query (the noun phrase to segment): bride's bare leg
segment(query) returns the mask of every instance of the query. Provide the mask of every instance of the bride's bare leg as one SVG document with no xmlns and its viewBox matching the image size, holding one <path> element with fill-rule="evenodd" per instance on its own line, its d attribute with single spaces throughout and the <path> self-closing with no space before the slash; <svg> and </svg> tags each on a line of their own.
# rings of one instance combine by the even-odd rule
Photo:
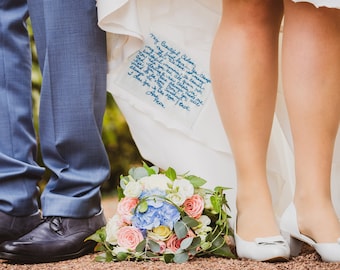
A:
<svg viewBox="0 0 340 270">
<path fill-rule="evenodd" d="M 225 129 L 229 139 L 235 159 L 238 180 L 237 201 L 238 216 L 237 227 L 237 234 L 245 240 L 252 241 L 256 237 L 262 237 L 278 235 L 279 231 L 273 211 L 270 192 L 267 184 L 266 167 L 267 148 L 271 130 L 276 97 L 277 81 L 278 36 L 283 9 L 281 1 L 265 0 L 254 0 L 250 1 L 236 0 L 223 0 L 223 14 L 221 23 L 213 45 L 211 59 L 211 69 L 214 92 Z"/>
<path fill-rule="evenodd" d="M 335 242 L 340 235 L 340 226 L 331 202 L 330 187 L 330 175 L 334 143 L 338 129 L 340 113 L 340 11 L 335 9 L 317 8 L 310 4 L 304 3 L 293 4 L 290 0 L 285 0 L 285 19 L 283 53 L 283 79 L 294 142 L 296 165 L 296 190 L 294 199 L 298 215 L 298 221 L 301 233 L 306 234 L 318 242 Z"/>
</svg>

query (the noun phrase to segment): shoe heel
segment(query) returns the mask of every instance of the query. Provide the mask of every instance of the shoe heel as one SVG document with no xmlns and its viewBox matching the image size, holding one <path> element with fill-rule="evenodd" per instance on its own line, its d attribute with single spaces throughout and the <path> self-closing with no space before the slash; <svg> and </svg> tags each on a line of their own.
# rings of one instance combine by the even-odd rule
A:
<svg viewBox="0 0 340 270">
<path fill-rule="evenodd" d="M 303 242 L 291 236 L 290 233 L 286 232 L 282 232 L 282 235 L 287 242 L 290 248 L 290 254 L 293 258 L 294 257 L 298 256 L 301 252 L 302 247 L 303 243 Z"/>
</svg>

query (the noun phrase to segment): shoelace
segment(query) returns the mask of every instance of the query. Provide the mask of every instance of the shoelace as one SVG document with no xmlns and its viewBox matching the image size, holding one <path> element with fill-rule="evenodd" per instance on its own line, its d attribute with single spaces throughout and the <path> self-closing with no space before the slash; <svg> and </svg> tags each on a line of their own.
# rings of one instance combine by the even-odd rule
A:
<svg viewBox="0 0 340 270">
<path fill-rule="evenodd" d="M 62 222 L 63 221 L 62 217 L 52 217 L 54 216 L 45 218 L 45 222 L 49 222 L 49 226 L 51 230 L 52 231 L 53 231 L 59 235 L 63 235 L 64 231 L 63 225 Z"/>
</svg>

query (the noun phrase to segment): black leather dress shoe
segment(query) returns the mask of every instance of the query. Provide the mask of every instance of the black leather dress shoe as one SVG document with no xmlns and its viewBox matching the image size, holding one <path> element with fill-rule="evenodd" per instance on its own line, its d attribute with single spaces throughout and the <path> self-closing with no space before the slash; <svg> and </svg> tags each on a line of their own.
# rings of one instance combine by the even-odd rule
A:
<svg viewBox="0 0 340 270">
<path fill-rule="evenodd" d="M 0 259 L 8 260 L 8 261 L 20 263 L 32 263 L 53 262 L 76 258 L 84 255 L 93 252 L 96 243 L 92 241 L 88 241 L 84 242 L 84 240 L 98 229 L 106 225 L 105 218 L 102 211 L 98 214 L 90 218 L 77 219 L 75 218 L 51 217 L 46 217 L 42 223 L 33 230 L 15 241 L 6 241 L 0 245 Z"/>
<path fill-rule="evenodd" d="M 19 238 L 34 229 L 41 221 L 41 217 L 40 212 L 29 216 L 19 217 L 12 216 L 2 212 L 0 212 L 0 243 L 10 240 L 14 240 Z"/>
</svg>

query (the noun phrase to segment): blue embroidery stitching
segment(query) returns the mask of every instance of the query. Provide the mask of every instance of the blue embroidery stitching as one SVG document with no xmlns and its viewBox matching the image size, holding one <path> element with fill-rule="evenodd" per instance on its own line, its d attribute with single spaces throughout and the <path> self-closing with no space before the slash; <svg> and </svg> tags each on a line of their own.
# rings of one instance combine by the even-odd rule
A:
<svg viewBox="0 0 340 270">
<path fill-rule="evenodd" d="M 152 98 L 153 103 L 164 109 L 171 105 L 182 110 L 189 112 L 196 108 L 202 107 L 208 95 L 206 92 L 206 86 L 212 82 L 206 74 L 199 72 L 194 61 L 191 57 L 172 46 L 166 41 L 161 39 L 154 34 L 150 32 L 151 44 L 138 51 L 131 63 L 128 69 L 127 75 L 135 80 L 146 89 L 145 94 Z"/>
</svg>

